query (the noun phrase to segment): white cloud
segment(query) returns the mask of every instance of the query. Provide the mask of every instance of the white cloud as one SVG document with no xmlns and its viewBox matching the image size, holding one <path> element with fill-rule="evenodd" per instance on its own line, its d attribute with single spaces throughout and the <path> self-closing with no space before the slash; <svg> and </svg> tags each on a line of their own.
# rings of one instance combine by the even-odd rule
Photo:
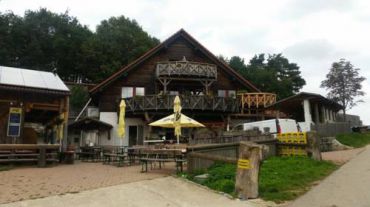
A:
<svg viewBox="0 0 370 207">
<path fill-rule="evenodd" d="M 76 16 L 82 24 L 87 24 L 92 30 L 102 20 L 114 16 L 124 15 L 130 18 L 136 19 L 143 28 L 151 34 L 163 40 L 181 28 L 185 29 L 216 55 L 221 54 L 228 56 L 237 55 L 244 57 L 247 61 L 256 53 L 282 53 L 290 60 L 299 64 L 307 84 L 303 90 L 326 94 L 324 90 L 319 88 L 320 83 L 325 77 L 332 62 L 338 60 L 343 57 L 349 60 L 357 67 L 361 68 L 361 74 L 368 78 L 364 86 L 364 91 L 370 91 L 370 57 L 370 40 L 370 1 L 364 0 L 327 0 L 323 1 L 301 0 L 264 0 L 258 1 L 232 0 L 224 2 L 207 0 L 200 1 L 192 0 L 183 1 L 177 0 L 139 0 L 135 1 L 121 0 L 89 1 L 66 0 L 62 1 L 38 0 L 1 0 L 0 5 L 0 13 L 10 9 L 21 16 L 26 9 L 34 10 L 44 6 L 54 12 L 63 12 L 68 9 L 71 15 Z M 351 113 L 360 114 L 365 123 L 370 124 L 370 108 L 370 92 L 363 98 L 366 102 L 350 110 Z"/>
</svg>

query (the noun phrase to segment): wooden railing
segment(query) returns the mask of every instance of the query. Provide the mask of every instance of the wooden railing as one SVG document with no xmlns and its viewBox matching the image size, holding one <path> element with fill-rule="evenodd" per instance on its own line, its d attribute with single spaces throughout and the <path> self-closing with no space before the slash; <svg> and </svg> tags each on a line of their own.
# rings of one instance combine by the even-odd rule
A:
<svg viewBox="0 0 370 207">
<path fill-rule="evenodd" d="M 240 110 L 240 103 L 237 99 L 231 98 L 219 97 L 197 96 L 188 96 L 180 95 L 182 110 L 194 110 L 213 111 L 234 113 L 238 113 Z M 152 110 L 172 110 L 175 96 L 169 95 L 148 95 L 144 96 L 138 96 L 129 98 L 125 98 L 126 106 L 126 111 L 131 112 L 143 111 Z"/>
<path fill-rule="evenodd" d="M 238 96 L 240 98 L 242 109 L 242 114 L 244 110 L 244 109 L 259 108 L 264 108 L 275 103 L 276 101 L 276 94 L 270 93 L 242 93 L 238 94 Z"/>
<path fill-rule="evenodd" d="M 183 76 L 199 78 L 213 79 L 216 80 L 217 78 L 217 69 L 216 65 L 205 63 L 191 62 L 184 60 L 186 61 L 174 61 L 158 62 L 157 64 L 156 71 L 157 77 L 176 77 Z"/>
</svg>

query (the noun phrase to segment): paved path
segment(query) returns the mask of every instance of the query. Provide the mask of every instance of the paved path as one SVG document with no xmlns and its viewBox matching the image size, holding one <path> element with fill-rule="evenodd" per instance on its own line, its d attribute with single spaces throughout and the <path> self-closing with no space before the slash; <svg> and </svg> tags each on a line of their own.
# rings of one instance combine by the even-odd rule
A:
<svg viewBox="0 0 370 207">
<path fill-rule="evenodd" d="M 367 146 L 360 154 L 345 164 L 336 171 L 317 186 L 307 193 L 289 205 L 289 206 L 294 207 L 370 207 L 370 146 Z"/>
<path fill-rule="evenodd" d="M 0 205 L 2 207 L 38 207 L 42 206 L 53 207 L 63 207 L 67 206 L 80 207 L 99 207 L 103 206 L 112 207 L 123 207 L 144 207 L 148 206 L 153 207 L 207 207 L 255 207 L 259 205 L 246 201 L 232 200 L 220 194 L 216 193 L 192 183 L 171 177 L 164 177 L 151 180 L 147 180 L 87 191 L 75 194 L 69 194 L 58 196 L 53 196 L 34 200 L 30 200 L 6 204 Z"/>
<path fill-rule="evenodd" d="M 75 193 L 87 190 L 133 182 L 167 176 L 175 172 L 175 166 L 169 164 L 161 170 L 152 170 L 148 173 L 140 173 L 141 166 L 133 166 L 117 167 L 110 165 L 104 165 L 101 163 L 89 163 L 83 162 L 72 165 L 61 165 L 45 168 L 38 168 L 34 166 L 23 167 L 0 172 L 0 203 L 7 203 L 17 201 L 70 193 Z"/>
</svg>

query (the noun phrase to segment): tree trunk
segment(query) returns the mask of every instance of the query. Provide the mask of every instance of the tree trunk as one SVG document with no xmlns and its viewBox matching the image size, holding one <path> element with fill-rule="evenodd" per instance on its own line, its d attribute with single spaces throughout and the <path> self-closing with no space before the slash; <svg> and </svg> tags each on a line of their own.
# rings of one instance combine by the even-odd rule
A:
<svg viewBox="0 0 370 207">
<path fill-rule="evenodd" d="M 238 198 L 242 199 L 257 198 L 258 196 L 258 183 L 259 171 L 261 156 L 262 151 L 261 146 L 253 143 L 245 142 L 241 142 L 239 149 L 239 159 L 237 165 L 237 169 L 235 189 Z"/>
<path fill-rule="evenodd" d="M 345 123 L 346 121 L 346 109 L 343 109 L 343 119 Z"/>
</svg>

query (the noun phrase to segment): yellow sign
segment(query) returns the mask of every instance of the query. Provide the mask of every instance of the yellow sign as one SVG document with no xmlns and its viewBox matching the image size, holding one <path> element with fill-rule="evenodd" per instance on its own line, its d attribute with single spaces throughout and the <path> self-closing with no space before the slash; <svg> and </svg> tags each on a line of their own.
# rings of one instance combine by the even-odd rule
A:
<svg viewBox="0 0 370 207">
<path fill-rule="evenodd" d="M 238 168 L 241 169 L 250 169 L 252 168 L 250 164 L 250 160 L 246 159 L 239 159 L 238 162 Z"/>
<path fill-rule="evenodd" d="M 10 109 L 10 113 L 16 113 L 21 114 L 22 112 L 22 108 L 18 108 L 12 107 Z"/>
</svg>

